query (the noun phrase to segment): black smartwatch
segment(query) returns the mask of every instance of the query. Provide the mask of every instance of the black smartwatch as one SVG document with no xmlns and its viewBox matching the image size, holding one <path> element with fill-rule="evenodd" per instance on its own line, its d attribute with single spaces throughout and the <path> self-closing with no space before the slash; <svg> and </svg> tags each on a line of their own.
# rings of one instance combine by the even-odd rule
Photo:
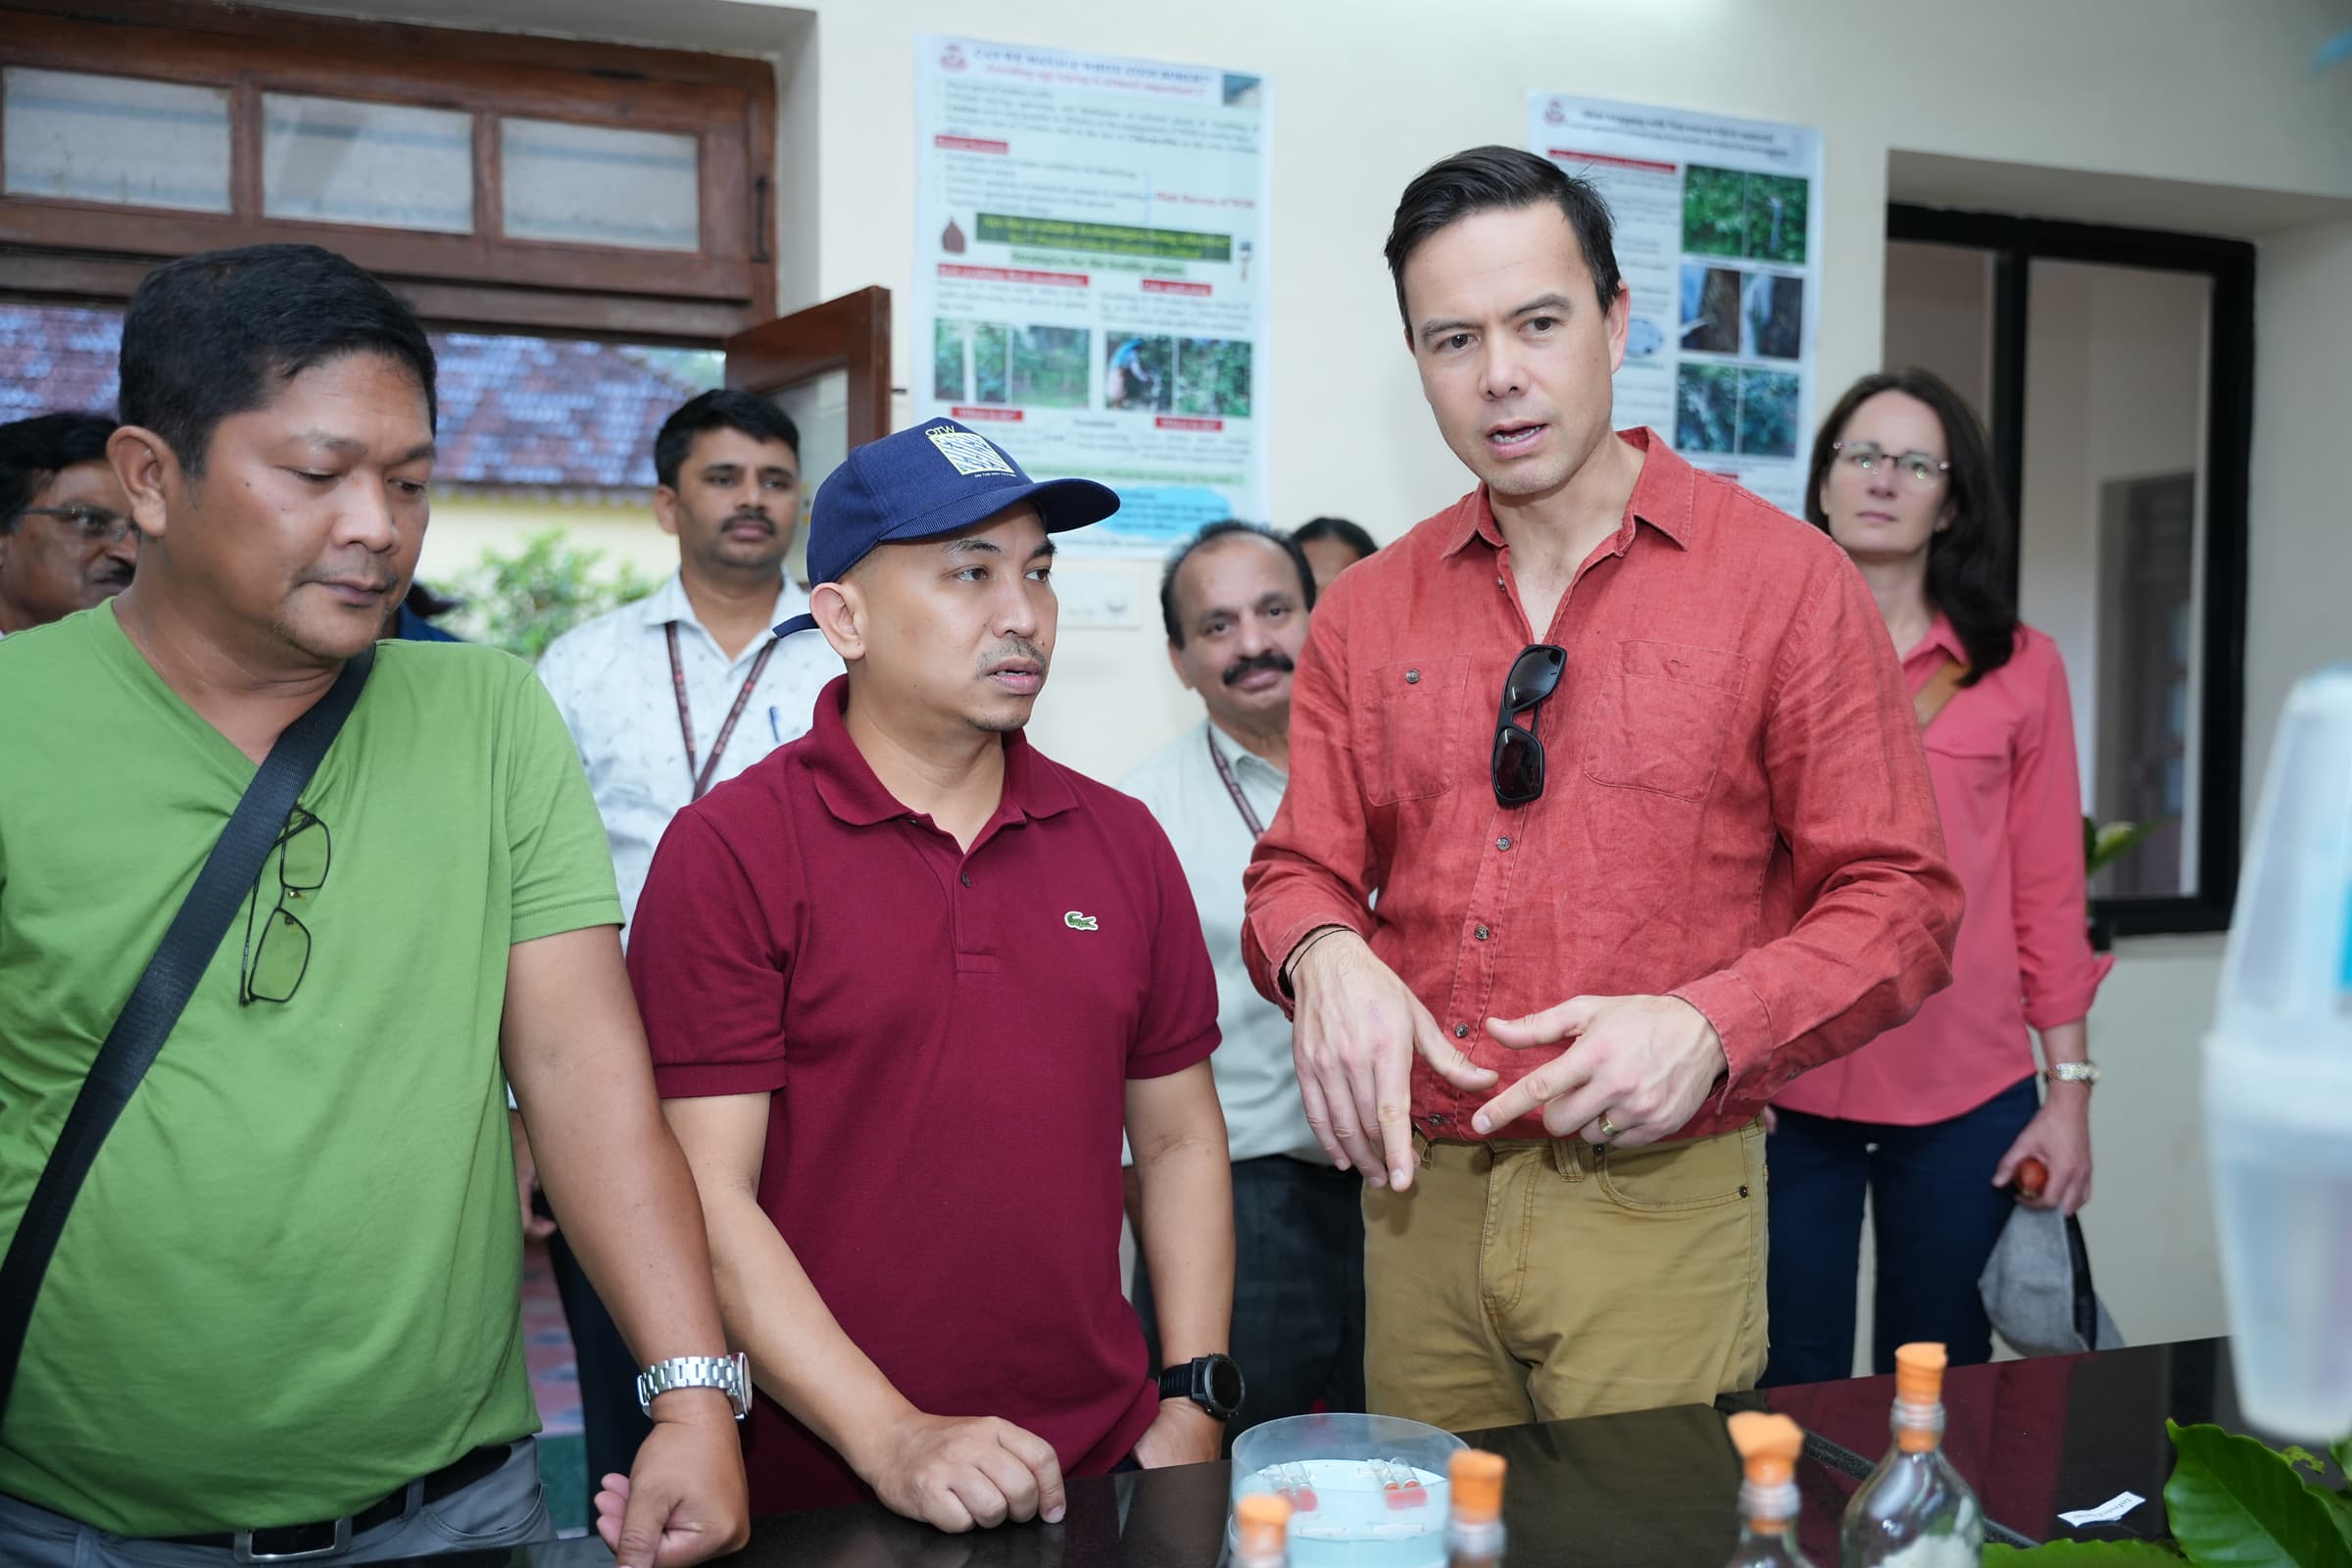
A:
<svg viewBox="0 0 2352 1568">
<path fill-rule="evenodd" d="M 1158 1390 L 1163 1397 L 1188 1397 L 1221 1422 L 1230 1423 L 1240 1413 L 1247 1386 L 1238 1364 L 1226 1354 L 1212 1353 L 1164 1370 L 1158 1378 Z"/>
</svg>

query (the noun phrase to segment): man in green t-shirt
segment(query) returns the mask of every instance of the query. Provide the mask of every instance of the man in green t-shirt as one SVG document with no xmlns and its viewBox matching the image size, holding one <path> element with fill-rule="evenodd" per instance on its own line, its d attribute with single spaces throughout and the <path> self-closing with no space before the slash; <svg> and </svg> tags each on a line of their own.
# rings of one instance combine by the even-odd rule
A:
<svg viewBox="0 0 2352 1568">
<path fill-rule="evenodd" d="M 620 915 L 602 827 L 563 723 L 526 664 L 484 647 L 389 643 L 159 1055 L 95 1158 L 40 1288 L 0 1432 L 0 1562 L 42 1567 L 242 1561 L 324 1549 L 327 1563 L 371 1561 L 545 1538 L 518 1309 L 519 1253 L 504 1084 L 512 1081 L 548 1191 L 602 1296 L 645 1363 L 725 1354 L 695 1188 L 660 1111 L 616 937 Z M 130 303 L 122 345 L 122 427 L 109 445 L 144 540 L 137 581 L 111 604 L 0 642 L 0 1230 L 12 1235 L 102 1040 L 270 745 L 375 638 L 417 563 L 433 461 L 433 352 L 406 307 L 349 262 L 314 247 L 257 246 L 159 268 Z M 629 1568 L 677 1568 L 736 1547 L 747 1534 L 731 1363 L 681 1366 L 629 1477 L 607 1477 L 599 1527 Z"/>
</svg>

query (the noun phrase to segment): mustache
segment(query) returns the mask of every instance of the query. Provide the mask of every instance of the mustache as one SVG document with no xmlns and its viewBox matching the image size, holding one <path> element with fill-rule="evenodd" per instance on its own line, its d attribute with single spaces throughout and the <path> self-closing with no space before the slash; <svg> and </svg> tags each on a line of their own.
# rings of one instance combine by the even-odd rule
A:
<svg viewBox="0 0 2352 1568">
<path fill-rule="evenodd" d="M 111 563 L 92 574 L 91 579 L 96 585 L 120 588 L 127 585 L 133 580 L 134 568 L 120 563 Z"/>
<path fill-rule="evenodd" d="M 357 582 L 368 591 L 389 593 L 397 588 L 404 595 L 407 587 L 399 576 L 380 574 L 364 570 L 339 570 L 319 568 L 302 572 L 295 580 L 297 585 L 349 579 Z M 124 581 L 130 580 L 130 572 L 125 572 Z"/>
<path fill-rule="evenodd" d="M 722 531 L 733 527 L 740 523 L 753 522 L 759 523 L 771 535 L 776 532 L 777 525 L 771 516 L 762 509 L 754 508 L 734 514 L 721 524 Z"/>
<path fill-rule="evenodd" d="M 1014 636 L 1006 639 L 985 654 L 979 663 L 980 670 L 984 672 L 1007 661 L 1023 660 L 1035 662 L 1042 672 L 1050 666 L 1050 656 L 1035 643 L 1025 638 Z"/>
<path fill-rule="evenodd" d="M 1270 650 L 1265 653 L 1238 661 L 1223 672 L 1222 682 L 1230 687 L 1259 670 L 1290 674 L 1295 668 L 1295 662 L 1289 656 L 1278 650 Z"/>
</svg>

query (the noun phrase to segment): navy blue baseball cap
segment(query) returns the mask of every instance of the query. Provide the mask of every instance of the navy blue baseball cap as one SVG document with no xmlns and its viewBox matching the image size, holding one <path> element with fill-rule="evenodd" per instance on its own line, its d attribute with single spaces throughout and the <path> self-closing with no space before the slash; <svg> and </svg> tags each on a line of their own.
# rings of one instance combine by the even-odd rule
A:
<svg viewBox="0 0 2352 1568">
<path fill-rule="evenodd" d="M 837 582 L 881 543 L 927 539 L 957 532 L 1024 502 L 1036 507 L 1047 532 L 1067 531 L 1097 522 L 1118 511 L 1119 499 L 1108 487 L 1081 477 L 1035 481 L 1001 447 L 956 420 L 940 417 L 882 438 L 854 451 L 822 483 L 812 504 L 807 556 L 812 584 Z M 815 617 L 804 612 L 775 627 L 778 638 L 814 627 Z"/>
</svg>

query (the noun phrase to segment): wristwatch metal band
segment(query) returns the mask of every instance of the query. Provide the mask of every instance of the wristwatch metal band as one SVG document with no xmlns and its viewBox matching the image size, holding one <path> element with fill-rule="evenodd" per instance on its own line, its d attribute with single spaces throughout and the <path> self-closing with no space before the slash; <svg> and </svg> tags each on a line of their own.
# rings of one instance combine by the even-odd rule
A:
<svg viewBox="0 0 2352 1568">
<path fill-rule="evenodd" d="M 2045 1076 L 2051 1082 L 2079 1082 L 2087 1085 L 2098 1083 L 2100 1075 L 2098 1067 L 2088 1061 L 2056 1063 L 2047 1069 Z"/>
<path fill-rule="evenodd" d="M 752 1397 L 747 1357 L 742 1351 L 722 1357 L 697 1356 L 671 1358 L 654 1364 L 635 1380 L 641 1409 L 650 1416 L 650 1403 L 660 1395 L 681 1389 L 715 1388 L 728 1395 L 737 1421 L 743 1420 L 748 1414 Z"/>
</svg>

